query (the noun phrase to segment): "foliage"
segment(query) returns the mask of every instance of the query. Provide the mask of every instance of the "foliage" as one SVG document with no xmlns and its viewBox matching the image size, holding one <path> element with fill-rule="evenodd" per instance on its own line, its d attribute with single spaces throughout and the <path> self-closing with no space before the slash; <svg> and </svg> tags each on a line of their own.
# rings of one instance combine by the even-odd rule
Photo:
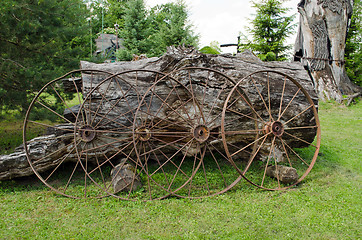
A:
<svg viewBox="0 0 362 240">
<path fill-rule="evenodd" d="M 216 49 L 210 46 L 206 46 L 200 49 L 201 54 L 202 53 L 207 54 L 212 54 L 216 55 L 221 53 Z"/>
<path fill-rule="evenodd" d="M 361 125 L 362 103 L 348 107 L 332 103 L 319 103 L 319 111 L 323 134 L 323 144 L 316 164 L 302 184 L 290 190 L 274 192 L 257 189 L 243 180 L 236 186 L 237 190 L 232 190 L 215 197 L 191 200 L 171 198 L 159 201 L 145 202 L 125 202 L 111 198 L 79 200 L 62 197 L 54 193 L 34 177 L 25 178 L 0 182 L 0 239 L 55 239 L 174 239 L 360 239 L 362 234 L 361 225 L 361 169 L 360 160 L 362 156 L 360 145 L 362 127 Z M 340 129 L 344 129 L 342 135 Z"/>
<path fill-rule="evenodd" d="M 150 34 L 150 22 L 148 18 L 147 18 L 145 6 L 143 0 L 134 0 L 128 2 L 126 6 L 124 18 L 124 26 L 121 32 L 121 35 L 123 39 L 123 45 L 126 49 L 120 49 L 118 53 L 116 54 L 119 59 L 124 60 L 131 60 L 133 54 L 138 55 L 142 54 L 147 53 L 151 46 L 149 38 Z"/>
<path fill-rule="evenodd" d="M 86 20 L 88 11 L 82 0 L 66 0 L 62 1 L 52 0 L 43 1 L 19 0 L 2 0 L 0 7 L 0 110 L 4 111 L 13 110 L 17 110 L 24 113 L 33 94 L 38 90 L 47 82 L 74 68 L 78 68 L 79 64 L 79 59 L 84 57 L 90 51 L 85 51 L 89 46 L 90 41 L 87 38 L 87 24 Z"/>
<path fill-rule="evenodd" d="M 253 2 L 253 6 L 256 10 L 255 18 L 250 22 L 253 27 L 247 29 L 252 37 L 251 41 L 244 36 L 244 43 L 240 44 L 242 49 L 250 49 L 256 53 L 262 59 L 266 61 L 271 61 L 273 60 L 282 61 L 286 59 L 286 51 L 292 47 L 285 44 L 287 37 L 291 35 L 295 26 L 292 22 L 295 16 L 285 16 L 285 15 L 289 9 L 282 6 L 283 1 L 277 0 L 261 0 L 258 2 Z"/>
<path fill-rule="evenodd" d="M 355 83 L 360 86 L 362 86 L 362 44 L 361 46 L 362 40 L 362 28 L 361 23 L 362 25 L 361 17 L 362 19 L 361 12 L 362 7 L 361 4 L 361 0 L 355 0 L 353 7 L 353 14 L 351 20 L 350 27 L 348 31 L 345 50 L 345 56 L 346 64 L 345 66 L 349 79 Z"/>
<path fill-rule="evenodd" d="M 221 50 L 219 42 L 215 41 L 212 41 L 209 46 L 206 46 L 200 49 L 200 52 L 207 54 L 212 54 L 216 55 L 221 53 Z"/>
<path fill-rule="evenodd" d="M 187 11 L 185 3 L 183 1 L 179 1 L 156 6 L 149 11 L 145 10 L 144 0 L 134 0 L 128 2 L 126 6 L 124 18 L 124 26 L 120 35 L 124 40 L 123 45 L 125 48 L 119 50 L 116 54 L 119 60 L 131 60 L 133 54 L 137 55 L 146 54 L 148 57 L 159 56 L 165 52 L 167 47 L 173 45 L 197 45 L 198 41 L 198 36 L 195 35 L 192 30 L 192 26 L 187 23 Z"/>
<path fill-rule="evenodd" d="M 192 29 L 192 25 L 188 24 L 188 18 L 187 9 L 186 5 L 184 1 L 178 1 L 175 3 L 168 3 L 161 5 L 156 6 L 151 9 L 149 17 L 151 21 L 152 36 L 151 37 L 153 45 L 151 55 L 156 56 L 163 54 L 168 46 L 177 45 L 187 45 L 198 46 L 198 36 L 193 33 Z"/>
<path fill-rule="evenodd" d="M 0 155 L 5 154 L 9 154 L 13 153 L 15 148 L 19 146 L 23 143 L 22 128 L 23 130 L 23 121 L 18 120 L 13 118 L 8 118 L 8 119 L 0 121 Z M 30 139 L 43 135 L 46 131 L 45 127 L 38 125 L 39 126 L 34 125 L 31 130 L 29 128 L 28 135 L 29 139 Z M 48 124 L 51 122 L 45 122 L 44 123 Z"/>
<path fill-rule="evenodd" d="M 89 10 L 91 14 L 90 18 L 92 30 L 94 34 L 98 34 L 102 32 L 102 29 L 113 28 L 116 23 L 123 29 L 124 23 L 123 19 L 125 12 L 127 0 L 89 0 Z"/>
</svg>

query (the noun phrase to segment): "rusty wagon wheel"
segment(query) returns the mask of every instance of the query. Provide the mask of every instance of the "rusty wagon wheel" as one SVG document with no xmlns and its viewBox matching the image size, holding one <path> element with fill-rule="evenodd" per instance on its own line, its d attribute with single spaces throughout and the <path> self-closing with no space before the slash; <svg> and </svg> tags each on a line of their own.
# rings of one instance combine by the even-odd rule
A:
<svg viewBox="0 0 362 240">
<path fill-rule="evenodd" d="M 211 69 L 195 67 L 190 67 L 177 70 L 156 82 L 144 95 L 135 114 L 135 119 L 133 128 L 135 149 L 139 162 L 143 163 L 144 169 L 148 176 L 145 188 L 149 189 L 149 198 L 163 198 L 171 194 L 178 197 L 193 198 L 198 198 L 220 194 L 225 192 L 237 184 L 242 178 L 230 163 L 224 151 L 220 132 L 222 108 L 227 94 L 234 85 L 232 80 L 220 72 Z"/>
<path fill-rule="evenodd" d="M 265 70 L 252 73 L 238 82 L 229 94 L 223 108 L 221 130 L 224 145 L 227 155 L 242 176 L 253 185 L 268 190 L 277 190 L 286 189 L 301 182 L 311 170 L 316 161 L 320 147 L 321 133 L 317 110 L 314 101 L 309 94 L 296 80 L 285 74 L 274 71 Z M 245 161 L 241 161 L 241 154 L 250 148 L 254 148 L 253 154 Z M 240 144 L 235 140 L 243 137 L 249 142 Z M 239 86 L 243 88 L 244 92 L 238 90 Z M 245 123 L 241 125 L 237 122 Z"/>
<path fill-rule="evenodd" d="M 111 196 L 125 200 L 149 200 L 149 189 L 144 187 L 144 184 L 148 178 L 145 172 L 143 163 L 138 160 L 134 149 L 133 138 L 133 125 L 135 112 L 139 104 L 139 100 L 149 86 L 159 79 L 165 77 L 165 74 L 150 70 L 128 70 L 114 75 L 104 80 L 90 91 L 84 100 L 77 115 L 76 126 L 74 137 L 74 142 L 80 142 L 77 146 L 76 150 L 79 162 L 83 163 L 84 169 L 91 182 L 97 186 L 103 193 L 99 196 Z"/>
<path fill-rule="evenodd" d="M 88 79 L 88 88 L 92 88 L 112 74 L 105 71 L 95 70 L 75 70 L 47 83 L 36 95 L 32 101 L 29 107 L 25 117 L 23 129 L 23 141 L 27 159 L 33 171 L 44 184 L 56 192 L 62 195 L 73 198 L 79 198 L 99 195 L 102 191 L 96 186 L 90 182 L 83 168 L 82 163 L 78 161 L 76 154 L 76 147 L 80 142 L 74 141 L 74 133 L 76 116 L 80 106 L 83 102 L 83 94 L 88 91 L 82 84 L 85 78 Z M 41 134 L 46 134 L 43 136 L 35 135 L 34 131 Z"/>
</svg>

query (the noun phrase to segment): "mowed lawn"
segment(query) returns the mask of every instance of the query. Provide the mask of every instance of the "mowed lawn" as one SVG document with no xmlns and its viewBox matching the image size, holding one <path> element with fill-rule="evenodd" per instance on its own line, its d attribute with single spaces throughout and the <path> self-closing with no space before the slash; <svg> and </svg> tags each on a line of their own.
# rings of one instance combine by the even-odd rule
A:
<svg viewBox="0 0 362 240">
<path fill-rule="evenodd" d="M 361 185 L 362 135 L 362 102 L 350 107 L 343 106 L 332 103 L 321 103 L 319 112 L 322 130 L 322 141 L 320 155 L 312 171 L 300 185 L 287 191 L 276 192 L 262 191 L 244 181 L 240 183 L 242 187 L 219 196 L 195 200 L 173 198 L 149 202 L 130 202 L 120 201 L 112 198 L 76 200 L 63 197 L 55 194 L 34 177 L 0 182 L 0 239 L 362 239 L 362 197 Z"/>
</svg>

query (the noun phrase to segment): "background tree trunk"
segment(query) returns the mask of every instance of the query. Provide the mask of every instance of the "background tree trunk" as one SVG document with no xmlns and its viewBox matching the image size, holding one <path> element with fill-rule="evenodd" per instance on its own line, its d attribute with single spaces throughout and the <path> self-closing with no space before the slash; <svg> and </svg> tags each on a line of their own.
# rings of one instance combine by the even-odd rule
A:
<svg viewBox="0 0 362 240">
<path fill-rule="evenodd" d="M 325 100 L 333 99 L 339 102 L 343 101 L 343 95 L 354 95 L 361 92 L 360 88 L 352 83 L 348 77 L 344 65 L 344 59 L 346 36 L 349 23 L 352 13 L 352 5 L 351 0 L 301 0 L 297 7 L 300 14 L 300 19 L 298 33 L 295 46 L 295 61 L 301 61 L 308 70 L 314 83 L 315 89 L 320 99 Z"/>
</svg>

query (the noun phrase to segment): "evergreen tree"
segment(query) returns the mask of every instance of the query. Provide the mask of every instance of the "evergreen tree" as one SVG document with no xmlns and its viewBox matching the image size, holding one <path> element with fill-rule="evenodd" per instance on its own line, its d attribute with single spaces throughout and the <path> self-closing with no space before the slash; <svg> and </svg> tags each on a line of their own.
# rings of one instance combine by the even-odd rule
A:
<svg viewBox="0 0 362 240">
<path fill-rule="evenodd" d="M 361 0 L 355 0 L 353 7 L 353 14 L 351 20 L 350 27 L 348 31 L 346 44 L 345 51 L 346 69 L 349 79 L 358 85 L 362 87 L 362 44 L 361 46 L 362 40 L 361 17 Z"/>
<path fill-rule="evenodd" d="M 197 46 L 198 42 L 198 36 L 193 33 L 191 25 L 187 22 L 188 16 L 186 6 L 183 1 L 179 1 L 156 6 L 149 12 L 145 9 L 144 0 L 132 0 L 127 3 L 124 18 L 124 24 L 120 36 L 123 40 L 124 49 L 120 49 L 116 54 L 119 60 L 131 60 L 133 55 L 146 54 L 148 57 L 159 56 L 165 52 L 167 47 L 173 45 L 183 45 L 181 44 Z"/>
<path fill-rule="evenodd" d="M 145 5 L 143 0 L 133 0 L 128 2 L 125 11 L 124 20 L 124 24 L 123 28 L 121 32 L 121 36 L 123 39 L 123 43 L 124 49 L 119 50 L 117 54 L 118 58 L 124 60 L 131 60 L 133 54 L 138 55 L 147 53 L 151 47 L 151 42 L 149 38 L 151 31 L 150 22 L 147 16 Z"/>
<path fill-rule="evenodd" d="M 188 16 L 187 9 L 186 5 L 184 1 L 178 1 L 175 3 L 169 3 L 162 5 L 157 6 L 151 9 L 150 17 L 153 33 L 151 38 L 153 39 L 155 48 L 153 48 L 153 55 L 159 55 L 165 52 L 167 47 L 173 45 L 187 45 L 198 46 L 198 36 L 193 33 L 192 29 L 192 25 L 188 24 Z"/>
<path fill-rule="evenodd" d="M 79 67 L 79 59 L 89 54 L 89 42 L 87 24 L 86 20 L 88 11 L 82 0 L 65 0 L 61 1 L 53 0 L 41 0 L 37 1 L 29 0 L 1 0 L 0 9 L 0 110 L 18 110 L 23 113 L 27 108 L 29 99 L 32 99 L 33 94 L 38 90 L 47 82 L 59 76 L 72 69 Z"/>
<path fill-rule="evenodd" d="M 248 48 L 252 50 L 263 60 L 269 61 L 274 60 L 282 61 L 286 59 L 286 51 L 292 47 L 285 45 L 286 38 L 293 33 L 294 26 L 292 23 L 294 16 L 285 16 L 288 10 L 289 9 L 281 7 L 283 1 L 277 0 L 261 0 L 258 2 L 253 2 L 253 6 L 256 10 L 255 18 L 251 22 L 252 28 L 247 29 L 252 36 L 252 40 L 242 44 L 241 48 L 245 49 Z"/>
</svg>

